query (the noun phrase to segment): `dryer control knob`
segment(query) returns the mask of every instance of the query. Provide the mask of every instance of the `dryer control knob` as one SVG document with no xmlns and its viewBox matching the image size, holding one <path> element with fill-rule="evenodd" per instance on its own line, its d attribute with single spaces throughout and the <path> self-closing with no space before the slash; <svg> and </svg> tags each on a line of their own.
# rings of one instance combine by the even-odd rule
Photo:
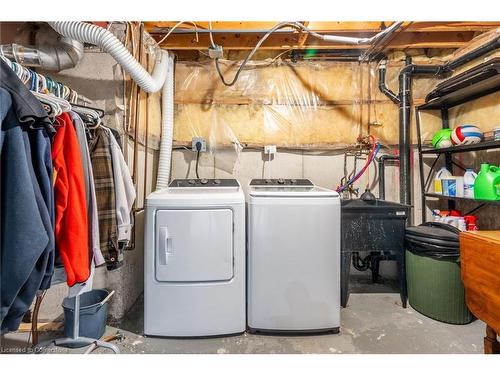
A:
<svg viewBox="0 0 500 375">
<path fill-rule="evenodd" d="M 280 179 L 279 178 L 277 182 L 279 183 L 277 184 L 284 184 L 285 182 L 285 180 L 281 178 Z"/>
<path fill-rule="evenodd" d="M 298 181 L 296 179 L 292 179 L 290 180 L 291 184 L 294 184 Z"/>
<path fill-rule="evenodd" d="M 201 184 L 203 184 L 204 185 L 208 183 L 208 179 L 203 178 L 203 179 L 200 180 Z"/>
<path fill-rule="evenodd" d="M 214 184 L 218 185 L 222 182 L 218 179 L 216 179 L 212 182 L 214 182 Z"/>
<path fill-rule="evenodd" d="M 266 184 L 270 184 L 272 181 L 270 179 L 266 179 L 265 182 Z"/>
<path fill-rule="evenodd" d="M 195 180 L 191 179 L 187 182 L 192 185 L 195 184 Z"/>
</svg>

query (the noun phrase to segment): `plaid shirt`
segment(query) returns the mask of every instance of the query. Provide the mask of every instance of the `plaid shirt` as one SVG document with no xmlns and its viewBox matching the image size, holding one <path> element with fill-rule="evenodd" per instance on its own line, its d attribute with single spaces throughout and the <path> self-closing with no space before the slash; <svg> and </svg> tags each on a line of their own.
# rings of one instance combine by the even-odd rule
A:
<svg viewBox="0 0 500 375">
<path fill-rule="evenodd" d="M 110 143 L 109 134 L 103 127 L 98 127 L 94 132 L 94 136 L 89 142 L 89 148 L 93 171 L 99 223 L 100 247 L 106 262 L 107 269 L 110 270 L 118 268 L 123 264 L 123 251 L 119 248 L 117 240 L 118 234 L 116 210 L 115 189 L 112 160 L 110 149 Z"/>
</svg>

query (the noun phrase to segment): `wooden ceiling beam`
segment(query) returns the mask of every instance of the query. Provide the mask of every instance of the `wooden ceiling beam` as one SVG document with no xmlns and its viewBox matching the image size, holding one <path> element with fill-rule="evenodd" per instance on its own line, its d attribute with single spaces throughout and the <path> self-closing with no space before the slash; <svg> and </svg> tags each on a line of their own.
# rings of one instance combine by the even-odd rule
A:
<svg viewBox="0 0 500 375">
<path fill-rule="evenodd" d="M 483 32 L 495 28 L 500 27 L 500 22 L 406 22 L 402 25 L 407 27 L 407 31 L 416 32 L 471 31 L 476 31 Z M 392 24 L 392 21 L 354 22 L 335 22 L 313 21 L 307 21 L 308 27 L 312 30 L 320 32 L 336 32 L 340 33 L 347 32 L 358 32 L 375 33 Z M 258 22 L 250 21 L 246 22 L 242 21 L 212 21 L 212 28 L 214 31 L 223 30 L 239 30 L 243 31 L 262 30 L 269 30 L 279 22 L 273 21 Z M 145 27 L 148 32 L 152 33 L 159 32 L 165 33 L 178 22 L 176 21 L 155 21 L 153 22 L 145 22 Z M 208 29 L 208 22 L 204 21 L 195 21 L 199 29 Z M 178 28 L 189 29 L 194 29 L 194 25 L 186 24 Z"/>
<path fill-rule="evenodd" d="M 469 31 L 467 32 L 407 32 L 397 33 L 386 47 L 387 50 L 396 49 L 421 48 L 459 48 L 464 46 L 475 36 L 475 32 Z M 271 34 L 261 47 L 262 49 L 273 50 L 317 48 L 320 49 L 346 49 L 367 48 L 367 46 L 361 45 L 341 44 L 322 41 L 312 37 L 302 41 L 303 33 L 286 33 L 282 34 Z M 194 34 L 173 34 L 161 44 L 161 48 L 176 50 L 191 50 L 198 49 L 205 50 L 210 46 L 209 36 L 206 34 L 200 34 L 198 43 Z M 248 50 L 253 48 L 261 37 L 261 34 L 218 34 L 214 35 L 214 39 L 215 43 L 222 45 L 225 50 Z M 357 33 L 345 34 L 351 36 L 361 36 Z M 153 35 L 158 41 L 162 35 Z M 362 34 L 363 37 L 372 35 Z"/>
</svg>

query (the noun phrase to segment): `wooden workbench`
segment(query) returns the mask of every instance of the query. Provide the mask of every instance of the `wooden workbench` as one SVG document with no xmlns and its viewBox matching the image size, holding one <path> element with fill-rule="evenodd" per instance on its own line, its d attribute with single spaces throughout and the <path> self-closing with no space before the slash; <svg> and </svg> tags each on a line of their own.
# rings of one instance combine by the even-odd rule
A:
<svg viewBox="0 0 500 375">
<path fill-rule="evenodd" d="M 487 325 L 484 341 L 484 352 L 487 354 L 500 353 L 500 344 L 497 339 L 497 336 L 500 332 L 500 231 L 478 231 L 476 232 L 464 232 L 460 234 L 461 266 L 461 273 L 465 288 L 465 294 L 467 306 L 473 314 Z"/>
</svg>

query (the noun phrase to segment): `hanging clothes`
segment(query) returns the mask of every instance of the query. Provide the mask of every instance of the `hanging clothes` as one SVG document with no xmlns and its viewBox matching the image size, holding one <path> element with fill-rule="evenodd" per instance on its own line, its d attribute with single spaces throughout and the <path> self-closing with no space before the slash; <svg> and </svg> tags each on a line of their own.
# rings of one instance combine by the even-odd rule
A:
<svg viewBox="0 0 500 375">
<path fill-rule="evenodd" d="M 87 206 L 89 235 L 89 248 L 90 256 L 93 258 L 95 266 L 99 266 L 106 263 L 100 248 L 99 223 L 93 171 L 91 158 L 87 142 L 85 126 L 82 120 L 76 112 L 70 112 L 70 116 L 75 128 L 76 132 L 82 160 L 84 173 Z"/>
<path fill-rule="evenodd" d="M 57 121 L 60 125 L 54 138 L 52 148 L 52 156 L 54 167 L 54 188 L 56 213 L 55 222 L 55 234 L 57 247 L 66 272 L 68 285 L 72 286 L 76 283 L 83 283 L 89 278 L 90 270 L 88 239 L 88 223 L 83 168 L 77 136 L 72 121 L 66 112 L 57 117 Z"/>
<path fill-rule="evenodd" d="M 52 167 L 50 158 L 46 158 L 49 136 L 54 130 L 48 117 L 39 102 L 29 91 L 5 62 L 0 61 L 0 105 L 1 130 L 0 135 L 1 173 L 0 193 L 1 231 L 0 320 L 2 334 L 17 329 L 24 315 L 29 308 L 38 290 L 49 288 L 53 269 L 54 247 L 53 222 L 53 202 L 50 186 L 48 191 L 46 182 L 50 181 Z"/>
<path fill-rule="evenodd" d="M 106 261 L 106 266 L 108 270 L 113 270 L 118 268 L 123 265 L 123 252 L 118 245 L 118 235 L 116 206 L 115 185 L 111 152 L 111 142 L 108 131 L 102 126 L 98 126 L 94 131 L 92 139 L 89 142 L 89 149 L 91 157 L 93 171 L 99 221 L 100 248 Z"/>
<path fill-rule="evenodd" d="M 123 247 L 127 246 L 131 238 L 133 222 L 132 221 L 132 209 L 136 196 L 135 190 L 131 176 L 120 147 L 111 129 L 107 129 L 110 142 L 110 149 L 112 160 L 113 170 L 113 174 L 115 185 L 115 190 L 118 236 L 118 241 Z"/>
</svg>

